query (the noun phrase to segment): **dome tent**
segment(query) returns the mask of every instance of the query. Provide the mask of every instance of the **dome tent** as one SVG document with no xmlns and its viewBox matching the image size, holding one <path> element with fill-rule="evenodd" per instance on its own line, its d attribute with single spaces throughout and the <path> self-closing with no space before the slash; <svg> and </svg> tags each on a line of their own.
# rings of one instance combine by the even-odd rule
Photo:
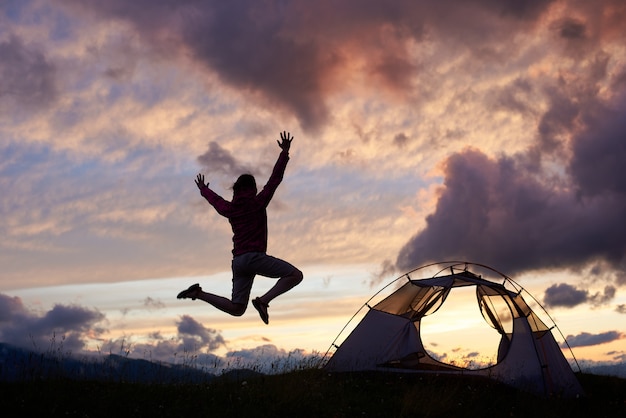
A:
<svg viewBox="0 0 626 418">
<path fill-rule="evenodd" d="M 469 263 L 448 262 L 433 264 L 416 269 L 399 277 L 376 294 L 363 306 L 369 309 L 358 324 L 339 346 L 335 344 L 341 334 L 336 338 L 332 345 L 336 350 L 323 367 L 328 371 L 397 371 L 421 373 L 445 373 L 482 376 L 540 395 L 571 397 L 583 394 L 582 388 L 552 333 L 556 326 L 548 327 L 533 311 L 522 296 L 522 292 L 527 292 L 510 278 L 484 265 Z M 453 288 L 475 286 L 478 305 L 484 318 L 500 335 L 496 362 L 479 369 L 470 369 L 439 361 L 425 349 L 421 334 L 421 322 L 424 317 L 435 313 L 443 304 Z M 401 280 L 407 280 L 399 288 L 373 306 L 368 305 L 383 289 Z M 439 271 L 432 277 L 417 280 L 410 277 L 419 271 L 432 266 L 440 267 Z M 470 265 L 474 269 L 484 269 L 489 274 L 495 274 L 501 278 L 500 282 L 487 280 L 469 270 Z M 503 321 L 508 317 L 513 326 L 507 327 Z"/>
</svg>

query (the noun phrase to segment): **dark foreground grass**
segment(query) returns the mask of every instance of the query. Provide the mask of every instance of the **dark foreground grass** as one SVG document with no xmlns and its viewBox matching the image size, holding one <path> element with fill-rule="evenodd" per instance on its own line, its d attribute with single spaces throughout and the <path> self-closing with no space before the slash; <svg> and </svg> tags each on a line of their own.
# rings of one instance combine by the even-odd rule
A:
<svg viewBox="0 0 626 418">
<path fill-rule="evenodd" d="M 626 417 L 626 380 L 597 375 L 580 375 L 579 379 L 587 394 L 582 399 L 546 399 L 534 396 L 485 379 L 444 376 L 423 376 L 396 374 L 330 374 L 314 369 L 276 375 L 251 377 L 246 380 L 220 379 L 204 384 L 145 384 L 116 382 L 79 381 L 67 379 L 9 383 L 0 383 L 0 410 L 3 417 L 22 417 L 26 416 L 53 417 L 60 416 L 79 417 L 370 417 Z"/>
</svg>

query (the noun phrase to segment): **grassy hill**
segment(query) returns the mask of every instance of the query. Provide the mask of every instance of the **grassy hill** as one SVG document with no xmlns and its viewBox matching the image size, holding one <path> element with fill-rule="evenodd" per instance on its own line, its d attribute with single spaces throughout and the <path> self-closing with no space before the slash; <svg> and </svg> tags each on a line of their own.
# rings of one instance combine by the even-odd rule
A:
<svg viewBox="0 0 626 418">
<path fill-rule="evenodd" d="M 542 398 L 484 378 L 446 375 L 423 375 L 396 373 L 329 373 L 305 363 L 296 370 L 287 370 L 279 374 L 266 375 L 250 370 L 233 370 L 217 375 L 211 370 L 200 370 L 190 365 L 169 365 L 110 354 L 95 361 L 54 353 L 38 353 L 0 343 L 0 412 L 3 417 L 39 416 L 44 417 L 184 417 L 188 416 L 213 417 L 487 417 L 626 417 L 626 379 L 590 374 L 579 374 L 578 378 L 586 394 L 582 399 Z"/>
<path fill-rule="evenodd" d="M 546 399 L 534 396 L 488 380 L 475 378 L 428 375 L 424 376 L 380 373 L 358 373 L 330 374 L 317 369 L 310 369 L 276 375 L 222 376 L 205 383 L 158 384 L 75 380 L 66 378 L 0 383 L 0 412 L 7 417 L 35 416 L 48 417 L 64 416 L 87 417 L 178 417 L 195 416 L 206 417 L 456 417 L 626 417 L 626 380 L 612 377 L 584 374 L 578 376 L 587 395 L 582 399 Z"/>
</svg>

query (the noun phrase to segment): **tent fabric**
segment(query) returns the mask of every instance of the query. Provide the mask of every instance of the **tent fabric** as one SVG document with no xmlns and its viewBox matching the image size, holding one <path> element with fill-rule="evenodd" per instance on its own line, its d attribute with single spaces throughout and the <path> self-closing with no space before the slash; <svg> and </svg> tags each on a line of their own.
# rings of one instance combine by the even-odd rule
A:
<svg viewBox="0 0 626 418">
<path fill-rule="evenodd" d="M 510 291 L 502 284 L 486 280 L 468 271 L 419 280 L 410 279 L 394 292 L 370 308 L 363 318 L 324 366 L 327 371 L 366 371 L 377 370 L 386 371 L 456 373 L 488 377 L 533 393 L 569 397 L 582 395 L 583 391 L 572 369 L 563 354 L 550 329 L 531 309 L 519 292 Z M 453 288 L 463 286 L 475 286 L 478 305 L 487 323 L 499 332 L 501 336 L 496 363 L 482 369 L 468 369 L 440 362 L 429 355 L 423 345 L 420 332 L 420 321 L 424 316 L 436 314 Z"/>
</svg>

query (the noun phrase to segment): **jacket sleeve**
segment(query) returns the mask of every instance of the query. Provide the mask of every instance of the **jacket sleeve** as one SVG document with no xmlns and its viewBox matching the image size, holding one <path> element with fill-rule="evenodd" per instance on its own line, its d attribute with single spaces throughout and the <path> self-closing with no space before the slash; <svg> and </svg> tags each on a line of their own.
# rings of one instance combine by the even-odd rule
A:
<svg viewBox="0 0 626 418">
<path fill-rule="evenodd" d="M 277 188 L 281 182 L 283 178 L 286 167 L 289 160 L 289 153 L 282 150 L 276 162 L 271 175 L 268 181 L 261 192 L 259 193 L 258 198 L 266 207 L 272 198 Z"/>
<path fill-rule="evenodd" d="M 227 201 L 220 196 L 208 187 L 205 186 L 201 188 L 201 194 L 215 209 L 220 215 L 227 217 L 230 211 L 231 207 L 231 203 Z"/>
</svg>

